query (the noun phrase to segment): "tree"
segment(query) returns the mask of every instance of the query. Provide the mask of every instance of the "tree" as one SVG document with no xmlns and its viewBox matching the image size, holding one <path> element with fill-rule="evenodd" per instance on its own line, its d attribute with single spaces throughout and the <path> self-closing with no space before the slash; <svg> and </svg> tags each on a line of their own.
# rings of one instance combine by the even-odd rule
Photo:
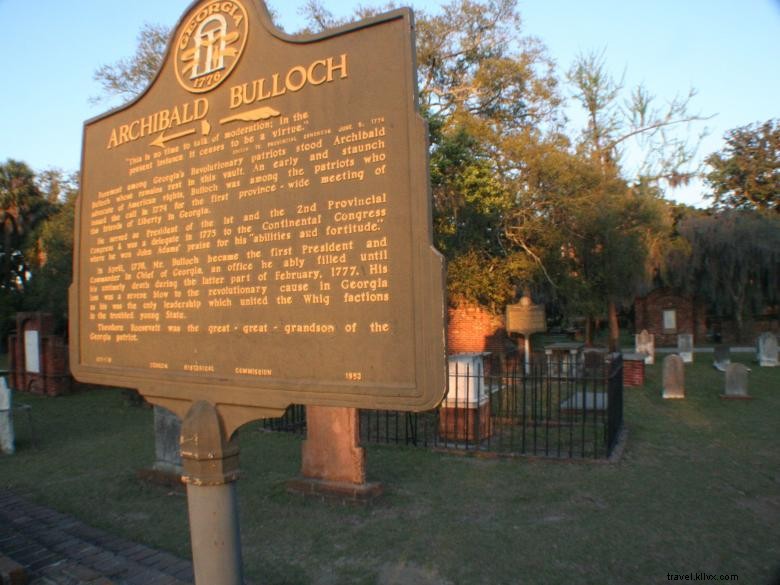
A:
<svg viewBox="0 0 780 585">
<path fill-rule="evenodd" d="M 689 168 L 695 150 L 688 145 L 687 134 L 680 136 L 672 132 L 672 128 L 705 120 L 702 116 L 690 114 L 688 110 L 693 91 L 685 99 L 674 99 L 662 108 L 656 108 L 652 95 L 643 87 L 636 87 L 625 104 L 620 101 L 623 89 L 622 81 L 616 81 L 607 73 L 603 55 L 593 54 L 578 57 L 567 75 L 575 90 L 574 96 L 586 115 L 587 122 L 578 145 L 578 153 L 589 158 L 598 171 L 599 183 L 592 196 L 592 213 L 583 213 L 583 233 L 592 235 L 601 259 L 600 269 L 590 278 L 586 272 L 580 276 L 601 291 L 606 303 L 609 326 L 609 345 L 611 350 L 617 349 L 619 330 L 617 308 L 622 300 L 632 300 L 642 282 L 651 276 L 648 261 L 656 247 L 651 245 L 659 239 L 668 224 L 661 196 L 663 185 L 675 186 L 692 178 L 696 172 Z M 623 159 L 627 148 L 632 141 L 632 154 L 639 157 L 640 163 L 633 173 Z"/>
<path fill-rule="evenodd" d="M 586 342 L 592 343 L 592 323 L 595 318 L 609 313 L 610 304 L 631 300 L 650 272 L 651 258 L 668 217 L 665 202 L 652 190 L 643 185 L 630 188 L 618 176 L 604 177 L 601 166 L 590 158 L 558 148 L 552 148 L 539 160 L 531 161 L 532 172 L 525 177 L 528 187 L 523 204 L 516 208 L 507 229 L 508 237 L 521 245 L 542 267 L 548 283 L 548 296 L 566 317 L 586 316 Z"/>
<path fill-rule="evenodd" d="M 39 249 L 39 231 L 44 220 L 54 212 L 56 205 L 45 198 L 38 187 L 32 170 L 24 163 L 10 159 L 0 165 L 0 228 L 2 235 L 0 242 L 0 336 L 5 340 L 10 329 L 10 320 L 14 313 L 19 310 L 30 276 L 31 267 L 37 260 Z"/>
<path fill-rule="evenodd" d="M 682 221 L 678 229 L 687 244 L 686 250 L 679 249 L 670 261 L 669 278 L 671 282 L 689 293 L 698 295 L 709 303 L 719 315 L 734 317 L 738 342 L 742 339 L 745 319 L 780 300 L 780 219 L 751 211 L 728 210 L 703 216 L 692 216 Z"/>
<path fill-rule="evenodd" d="M 519 158 L 538 148 L 546 132 L 559 128 L 562 121 L 558 83 L 541 42 L 520 35 L 521 22 L 516 0 L 453 0 L 434 15 L 418 10 L 415 15 L 420 108 L 429 125 L 431 180 L 433 195 L 435 243 L 448 259 L 448 289 L 451 304 L 466 301 L 478 303 L 498 313 L 515 298 L 517 285 L 525 286 L 536 278 L 539 266 L 506 235 L 505 223 L 519 202 L 517 176 L 525 171 L 525 162 Z M 305 10 L 312 33 L 344 24 L 315 0 L 310 1 Z M 358 19 L 370 16 L 379 10 L 360 8 L 355 15 Z"/>
<path fill-rule="evenodd" d="M 38 250 L 38 231 L 42 223 L 55 209 L 56 205 L 45 198 L 36 184 L 34 173 L 26 164 L 10 159 L 0 166 L 0 226 L 3 234 L 2 247 L 0 251 L 0 288 L 11 290 L 23 290 L 28 279 L 31 262 Z"/>
<path fill-rule="evenodd" d="M 99 102 L 117 97 L 126 102 L 130 101 L 140 94 L 149 84 L 153 80 L 161 66 L 171 29 L 165 26 L 147 23 L 143 25 L 137 37 L 138 43 L 134 57 L 122 59 L 113 64 L 102 65 L 94 73 L 93 78 L 101 84 L 102 95 L 95 97 L 92 101 Z"/>
<path fill-rule="evenodd" d="M 724 209 L 741 209 L 780 213 L 780 118 L 729 130 L 725 135 L 726 146 L 722 151 L 711 154 L 705 161 L 711 170 L 705 175 L 707 183 L 712 190 L 711 196 L 716 207 Z"/>
<path fill-rule="evenodd" d="M 72 280 L 75 207 L 78 191 L 78 183 L 75 175 L 68 176 L 60 171 L 51 169 L 40 174 L 39 179 L 46 187 L 44 193 L 49 200 L 57 201 L 56 209 L 41 225 L 35 257 L 28 259 L 30 267 L 30 277 L 25 289 L 23 307 L 27 310 L 42 311 L 53 314 L 55 321 L 55 327 L 58 331 L 65 332 L 68 318 L 68 290 Z"/>
</svg>

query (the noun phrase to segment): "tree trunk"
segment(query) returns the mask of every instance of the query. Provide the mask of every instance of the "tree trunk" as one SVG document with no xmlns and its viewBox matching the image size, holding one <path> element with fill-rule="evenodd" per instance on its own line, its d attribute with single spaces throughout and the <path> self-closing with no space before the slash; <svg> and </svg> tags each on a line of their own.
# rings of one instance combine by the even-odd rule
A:
<svg viewBox="0 0 780 585">
<path fill-rule="evenodd" d="M 738 343 L 742 343 L 744 322 L 742 311 L 742 308 L 740 305 L 735 312 L 735 341 Z"/>
<path fill-rule="evenodd" d="M 608 347 L 610 352 L 615 352 L 619 351 L 619 334 L 620 334 L 616 304 L 612 299 L 608 303 L 608 322 L 609 326 Z"/>
<path fill-rule="evenodd" d="M 589 315 L 585 320 L 584 342 L 586 347 L 592 347 L 593 331 L 593 320 Z"/>
</svg>

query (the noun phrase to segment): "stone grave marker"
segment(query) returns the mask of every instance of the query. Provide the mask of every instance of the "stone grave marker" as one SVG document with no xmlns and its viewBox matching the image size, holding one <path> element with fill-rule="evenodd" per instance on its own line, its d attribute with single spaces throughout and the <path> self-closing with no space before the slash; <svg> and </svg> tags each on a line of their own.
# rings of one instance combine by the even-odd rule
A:
<svg viewBox="0 0 780 585">
<path fill-rule="evenodd" d="M 169 410 L 155 405 L 154 412 L 155 446 L 155 462 L 152 468 L 161 473 L 173 476 L 181 476 L 183 472 L 180 453 L 179 440 L 181 425 L 181 421 L 179 417 Z"/>
<path fill-rule="evenodd" d="M 693 352 L 694 346 L 692 334 L 678 334 L 678 353 L 684 363 L 693 363 Z"/>
<path fill-rule="evenodd" d="M 741 363 L 733 363 L 728 365 L 725 371 L 725 385 L 724 394 L 720 397 L 728 399 L 749 399 L 748 388 L 748 377 L 749 369 Z"/>
<path fill-rule="evenodd" d="M 642 353 L 646 355 L 645 360 L 645 365 L 654 365 L 654 360 L 655 350 L 654 335 L 649 333 L 646 329 L 641 331 L 641 333 L 635 335 L 635 353 Z"/>
<path fill-rule="evenodd" d="M 7 385 L 5 377 L 0 377 L 0 453 L 14 454 L 14 436 L 11 394 L 11 390 Z"/>
<path fill-rule="evenodd" d="M 777 338 L 772 332 L 765 332 L 757 339 L 757 360 L 761 367 L 777 367 L 780 363 L 778 360 L 778 343 Z"/>
<path fill-rule="evenodd" d="M 719 345 L 714 348 L 714 353 L 713 364 L 715 368 L 724 373 L 731 362 L 730 355 L 730 348 L 725 345 Z"/>
<path fill-rule="evenodd" d="M 662 395 L 664 399 L 681 399 L 685 398 L 684 378 L 684 363 L 682 359 L 679 355 L 673 354 L 665 358 L 663 362 L 663 386 Z"/>
</svg>

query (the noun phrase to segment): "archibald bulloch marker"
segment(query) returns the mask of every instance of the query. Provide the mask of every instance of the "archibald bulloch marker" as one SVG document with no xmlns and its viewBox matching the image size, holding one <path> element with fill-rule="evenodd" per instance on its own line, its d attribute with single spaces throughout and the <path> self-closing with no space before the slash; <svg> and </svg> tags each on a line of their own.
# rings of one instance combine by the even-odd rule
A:
<svg viewBox="0 0 780 585">
<path fill-rule="evenodd" d="M 443 263 L 432 244 L 425 126 L 417 111 L 412 13 L 403 9 L 317 36 L 291 37 L 276 30 L 260 0 L 225 0 L 194 2 L 177 25 L 159 73 L 147 91 L 131 103 L 85 123 L 71 306 L 71 369 L 80 381 L 137 388 L 147 399 L 182 416 L 182 454 L 188 486 L 196 579 L 199 584 L 241 582 L 234 485 L 238 449 L 232 434 L 242 423 L 282 413 L 289 404 L 415 410 L 431 408 L 441 400 L 445 387 Z"/>
</svg>

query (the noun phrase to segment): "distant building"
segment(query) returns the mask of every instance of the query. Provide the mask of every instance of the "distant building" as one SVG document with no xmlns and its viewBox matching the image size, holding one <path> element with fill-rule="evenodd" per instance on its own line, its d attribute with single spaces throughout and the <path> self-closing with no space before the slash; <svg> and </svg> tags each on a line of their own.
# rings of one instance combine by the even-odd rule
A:
<svg viewBox="0 0 780 585">
<path fill-rule="evenodd" d="M 701 343 L 707 340 L 707 306 L 690 295 L 681 295 L 668 288 L 659 288 L 642 297 L 637 297 L 634 304 L 635 314 L 635 332 L 645 330 L 654 335 L 656 346 L 676 346 L 678 334 L 694 334 L 694 343 Z"/>
</svg>

